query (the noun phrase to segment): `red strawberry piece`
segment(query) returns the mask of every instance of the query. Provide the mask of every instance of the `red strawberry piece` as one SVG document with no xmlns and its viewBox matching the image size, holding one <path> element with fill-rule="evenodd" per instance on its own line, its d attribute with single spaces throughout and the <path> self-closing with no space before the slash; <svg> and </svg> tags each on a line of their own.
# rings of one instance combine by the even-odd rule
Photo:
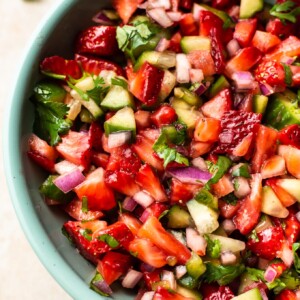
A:
<svg viewBox="0 0 300 300">
<path fill-rule="evenodd" d="M 157 289 L 153 298 L 153 300 L 185 300 L 188 298 L 176 292 L 172 291 L 169 290 L 160 286 Z"/>
<path fill-rule="evenodd" d="M 129 213 L 121 213 L 119 216 L 118 220 L 126 225 L 133 234 L 136 235 L 138 231 L 142 225 L 142 224 L 136 217 Z"/>
<path fill-rule="evenodd" d="M 278 226 L 276 227 L 272 226 L 268 228 L 261 231 L 257 233 L 255 237 L 251 235 L 248 239 L 247 245 L 248 249 L 258 256 L 265 259 L 271 260 L 277 257 L 277 253 L 281 250 L 284 240 L 284 236 L 282 228 Z"/>
<path fill-rule="evenodd" d="M 181 34 L 184 36 L 193 36 L 198 35 L 198 32 L 199 30 L 193 15 L 192 13 L 188 13 L 183 15 L 179 23 L 180 29 Z"/>
<path fill-rule="evenodd" d="M 231 2 L 230 0 L 214 0 L 212 1 L 212 5 L 214 8 L 221 9 L 222 9 L 228 6 Z"/>
<path fill-rule="evenodd" d="M 145 209 L 140 218 L 140 220 L 144 223 L 149 217 L 153 216 L 157 218 L 159 218 L 163 213 L 167 211 L 169 207 L 165 204 L 157 202 L 155 202 L 150 205 L 150 206 Z"/>
<path fill-rule="evenodd" d="M 227 219 L 227 218 L 231 218 L 236 214 L 240 207 L 242 203 L 241 201 L 238 201 L 235 205 L 228 203 L 224 200 L 223 199 L 219 199 L 218 204 L 221 216 Z"/>
<path fill-rule="evenodd" d="M 101 125 L 97 122 L 92 122 L 89 128 L 89 132 L 90 140 L 91 147 L 97 151 L 101 151 L 102 149 L 102 140 L 103 130 Z"/>
<path fill-rule="evenodd" d="M 129 269 L 132 265 L 132 258 L 130 255 L 112 251 L 107 253 L 106 253 L 102 259 L 99 262 L 97 266 L 97 271 L 102 275 L 105 282 L 109 285 L 111 284 L 118 279 L 123 275 L 125 275 Z"/>
<path fill-rule="evenodd" d="M 203 300 L 229 300 L 233 298 L 235 296 L 234 295 L 228 286 L 219 286 L 216 284 L 205 284 L 205 288 L 204 286 L 201 290 L 203 296 Z"/>
<path fill-rule="evenodd" d="M 196 158 L 202 155 L 207 153 L 211 150 L 214 145 L 214 143 L 208 142 L 197 142 L 193 140 L 191 141 L 189 152 L 189 156 L 193 158 Z"/>
<path fill-rule="evenodd" d="M 156 174 L 148 164 L 144 164 L 139 170 L 136 175 L 136 181 L 138 184 L 142 189 L 147 191 L 156 201 L 161 202 L 167 201 L 167 197 L 164 189 L 160 181 L 158 176 Z"/>
<path fill-rule="evenodd" d="M 71 77 L 71 78 L 78 79 L 82 77 L 82 72 L 80 67 L 76 60 L 67 60 L 59 56 L 52 56 L 46 58 L 41 62 L 40 67 L 41 71 L 46 74 L 49 73 L 60 78 L 60 79 L 67 80 Z"/>
<path fill-rule="evenodd" d="M 181 32 L 177 32 L 171 37 L 170 42 L 168 49 L 168 50 L 173 51 L 177 53 L 178 53 L 182 52 L 180 42 L 182 37 L 180 33 Z"/>
<path fill-rule="evenodd" d="M 137 10 L 138 6 L 141 1 L 137 0 L 113 0 L 113 6 L 122 20 L 124 24 L 127 24 L 129 21 L 131 17 L 135 12 Z"/>
<path fill-rule="evenodd" d="M 29 138 L 28 142 L 28 146 L 29 148 L 27 153 L 29 157 L 44 169 L 49 172 L 53 173 L 54 171 L 55 162 L 58 156 L 58 154 L 54 147 L 50 146 L 47 142 L 41 139 L 37 136 L 33 134 Z"/>
<path fill-rule="evenodd" d="M 154 284 L 162 280 L 161 279 L 160 274 L 161 276 L 161 270 L 159 269 L 157 269 L 151 272 L 143 272 L 144 276 L 144 280 L 147 288 L 148 290 L 152 290 Z"/>
<path fill-rule="evenodd" d="M 138 130 L 143 129 L 145 129 L 151 126 L 151 118 L 150 120 L 151 113 L 149 111 L 141 110 L 137 110 L 134 115 L 135 115 L 135 119 L 136 125 Z"/>
<path fill-rule="evenodd" d="M 102 167 L 102 168 L 106 169 L 109 161 L 109 155 L 105 153 L 94 152 L 93 150 L 92 154 L 92 158 L 91 159 L 93 164 L 98 167 Z"/>
<path fill-rule="evenodd" d="M 254 35 L 256 29 L 257 23 L 257 19 L 244 19 L 246 20 L 241 20 L 236 24 L 235 29 L 234 36 L 232 37 L 237 40 L 240 45 L 240 46 L 244 47 L 249 46 L 250 43 Z"/>
<path fill-rule="evenodd" d="M 255 47 L 261 51 L 261 52 L 265 53 L 267 52 L 277 45 L 280 44 L 281 40 L 275 35 L 268 32 L 257 30 L 255 33 L 253 38 L 251 42 L 251 45 Z"/>
<path fill-rule="evenodd" d="M 86 197 L 88 205 L 88 210 L 97 210 L 95 211 L 110 210 L 116 206 L 116 202 L 114 194 L 112 190 L 106 183 L 104 180 L 104 168 L 99 168 L 88 174 L 84 182 L 83 182 L 74 189 L 79 199 L 81 200 Z"/>
<path fill-rule="evenodd" d="M 89 167 L 91 159 L 91 150 L 90 137 L 87 132 L 76 132 L 70 130 L 67 135 L 62 136 L 62 140 L 56 147 L 56 149 L 62 157 L 71 162 L 77 165 L 81 165 L 86 169 Z"/>
<path fill-rule="evenodd" d="M 297 300 L 297 295 L 291 290 L 285 290 L 280 293 L 280 294 L 275 297 L 275 300 Z"/>
<path fill-rule="evenodd" d="M 281 130 L 280 131 L 278 135 L 279 140 L 282 144 L 286 145 L 290 145 L 300 149 L 300 126 L 296 124 L 291 125 L 287 126 Z"/>
<path fill-rule="evenodd" d="M 110 71 L 114 71 L 116 74 L 120 76 L 124 76 L 124 70 L 119 65 L 108 60 L 88 55 L 76 54 L 75 55 L 75 60 L 79 63 L 81 64 L 83 70 L 88 73 L 91 74 L 95 75 L 99 75 L 101 71 L 106 70 Z"/>
<path fill-rule="evenodd" d="M 209 37 L 212 28 L 217 28 L 218 31 L 221 32 L 223 27 L 223 21 L 217 16 L 211 12 L 206 10 L 201 10 L 199 14 L 200 26 L 200 35 Z"/>
<path fill-rule="evenodd" d="M 191 10 L 193 5 L 193 0 L 180 0 L 179 3 L 179 7 L 186 10 Z"/>
<path fill-rule="evenodd" d="M 213 75 L 217 72 L 216 71 L 213 58 L 209 50 L 195 50 L 190 52 L 187 56 L 189 61 L 193 68 L 197 69 L 201 69 L 203 72 L 204 76 L 209 76 Z"/>
<path fill-rule="evenodd" d="M 174 123 L 177 119 L 176 111 L 169 105 L 163 105 L 161 106 L 151 114 L 150 119 L 153 124 L 158 127 L 163 127 L 161 126 L 168 125 Z"/>
<path fill-rule="evenodd" d="M 290 22 L 285 22 L 283 23 L 280 19 L 276 18 L 274 19 L 270 19 L 267 24 L 266 27 L 266 32 L 273 34 L 280 38 L 286 38 L 290 36 L 295 34 L 296 28 L 295 24 L 294 24 Z"/>
<path fill-rule="evenodd" d="M 136 98 L 137 98 L 142 102 L 150 106 L 156 104 L 158 100 L 158 96 L 161 89 L 162 82 L 164 75 L 164 71 L 152 65 L 147 62 L 145 62 L 140 69 L 133 80 L 130 83 L 130 90 Z"/>
<path fill-rule="evenodd" d="M 291 208 L 288 216 L 284 221 L 285 226 L 284 227 L 284 233 L 287 240 L 290 246 L 294 245 L 292 244 L 298 241 L 300 236 L 300 223 L 296 217 L 295 213 Z"/>
<path fill-rule="evenodd" d="M 221 126 L 222 130 L 219 137 L 219 141 L 218 145 L 214 151 L 216 153 L 225 153 L 232 154 L 236 147 L 250 134 L 255 136 L 259 128 L 259 124 L 262 117 L 261 114 L 251 113 L 253 112 L 235 111 L 231 110 L 223 113 L 221 120 Z"/>
<path fill-rule="evenodd" d="M 78 38 L 76 46 L 76 51 L 80 54 L 92 54 L 102 56 L 108 56 L 115 55 L 118 51 L 118 46 L 116 38 L 116 26 L 100 26 L 92 26 L 81 32 Z"/>
</svg>

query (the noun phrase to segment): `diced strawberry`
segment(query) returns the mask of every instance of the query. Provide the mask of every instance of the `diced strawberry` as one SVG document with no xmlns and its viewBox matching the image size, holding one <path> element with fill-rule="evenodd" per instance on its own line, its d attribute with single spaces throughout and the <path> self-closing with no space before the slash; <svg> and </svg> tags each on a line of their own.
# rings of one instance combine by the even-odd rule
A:
<svg viewBox="0 0 300 300">
<path fill-rule="evenodd" d="M 294 24 L 290 22 L 282 22 L 280 19 L 276 18 L 274 19 L 270 19 L 267 24 L 266 27 L 266 31 L 278 37 L 283 39 L 295 34 L 295 24 Z"/>
<path fill-rule="evenodd" d="M 171 203 L 179 203 L 177 202 L 183 203 L 183 204 L 192 199 L 195 193 L 199 191 L 200 190 L 202 186 L 201 185 L 193 184 L 183 183 L 179 180 L 174 178 L 172 178 L 171 182 L 170 193 L 170 197 Z"/>
<path fill-rule="evenodd" d="M 300 155 L 300 149 L 291 146 L 281 145 L 278 148 L 278 154 L 284 158 L 286 165 L 287 170 L 290 174 L 299 179 L 300 179 L 300 171 L 299 167 Z"/>
<path fill-rule="evenodd" d="M 54 172 L 54 170 L 55 162 L 58 156 L 58 154 L 54 147 L 50 146 L 47 142 L 41 139 L 37 136 L 33 134 L 29 138 L 28 142 L 28 146 L 29 148 L 27 153 L 29 157 L 44 169 L 52 173 Z"/>
<path fill-rule="evenodd" d="M 101 25 L 99 26 L 93 26 L 89 27 L 82 32 L 80 34 L 77 41 L 76 47 L 76 51 L 80 54 L 90 54 L 102 56 L 106 56 L 115 55 L 118 51 L 118 46 L 116 38 L 116 26 L 105 26 Z"/>
<path fill-rule="evenodd" d="M 179 3 L 179 7 L 186 10 L 191 10 L 193 5 L 193 0 L 180 0 Z"/>
<path fill-rule="evenodd" d="M 193 140 L 191 141 L 189 152 L 189 156 L 193 158 L 196 158 L 203 155 L 204 154 L 208 153 L 212 148 L 214 144 L 215 143 L 205 142 L 197 142 Z"/>
<path fill-rule="evenodd" d="M 237 40 L 240 45 L 240 46 L 245 47 L 249 46 L 250 43 L 254 35 L 257 25 L 257 19 L 242 19 L 236 24 L 235 29 L 234 36 L 232 37 Z"/>
<path fill-rule="evenodd" d="M 261 52 L 266 53 L 274 47 L 279 44 L 280 44 L 281 40 L 275 35 L 271 33 L 259 30 L 256 30 L 256 31 L 253 38 L 251 42 L 251 45 L 255 47 L 261 51 Z"/>
<path fill-rule="evenodd" d="M 226 88 L 218 93 L 217 95 L 202 105 L 201 110 L 203 114 L 207 117 L 218 119 L 220 120 L 223 114 L 226 112 L 231 110 L 233 106 L 233 103 L 231 94 L 230 89 Z"/>
<path fill-rule="evenodd" d="M 217 30 L 221 32 L 223 27 L 223 21 L 217 16 L 211 12 L 207 10 L 201 10 L 199 14 L 200 27 L 200 31 L 199 34 L 203 36 L 210 36 L 211 29 L 213 28 L 217 28 Z"/>
<path fill-rule="evenodd" d="M 139 70 L 134 79 L 130 83 L 130 90 L 134 96 L 144 103 L 149 106 L 156 104 L 158 100 L 158 96 L 161 89 L 162 82 L 164 75 L 164 71 L 152 65 L 147 62 L 145 62 Z"/>
<path fill-rule="evenodd" d="M 283 291 L 275 297 L 275 300 L 297 300 L 297 295 L 291 290 L 285 290 Z"/>
<path fill-rule="evenodd" d="M 232 218 L 237 212 L 239 209 L 242 203 L 243 202 L 239 201 L 234 205 L 226 202 L 225 200 L 219 199 L 218 204 L 220 212 L 220 215 L 225 218 L 228 219 Z"/>
<path fill-rule="evenodd" d="M 177 32 L 171 37 L 170 42 L 168 49 L 168 50 L 173 51 L 177 53 L 178 53 L 182 52 L 180 42 L 182 37 L 180 33 L 181 32 Z"/>
<path fill-rule="evenodd" d="M 82 77 L 82 72 L 80 67 L 78 63 L 74 60 L 67 60 L 59 56 L 53 56 L 45 58 L 42 62 L 41 61 L 40 68 L 43 73 L 48 73 L 56 75 L 60 75 L 61 79 L 68 80 L 71 76 L 71 78 L 78 79 Z"/>
<path fill-rule="evenodd" d="M 135 119 L 136 125 L 138 130 L 145 129 L 151 126 L 151 121 L 150 117 L 151 113 L 149 111 L 141 110 L 137 110 L 135 113 Z"/>
<path fill-rule="evenodd" d="M 212 185 L 212 188 L 213 192 L 218 198 L 223 197 L 233 192 L 234 191 L 234 187 L 229 174 L 225 174 L 217 183 Z"/>
<path fill-rule="evenodd" d="M 130 255 L 117 252 L 109 252 L 104 255 L 104 256 L 99 262 L 97 266 L 97 271 L 102 275 L 105 282 L 109 285 L 111 284 L 118 279 L 123 275 L 125 275 L 129 269 L 132 265 L 132 258 Z"/>
<path fill-rule="evenodd" d="M 295 124 L 284 127 L 282 130 L 281 129 L 278 135 L 278 138 L 281 143 L 285 145 L 290 145 L 300 149 L 300 126 L 296 124 Z"/>
<path fill-rule="evenodd" d="M 165 230 L 159 221 L 156 217 L 153 216 L 148 218 L 146 222 L 143 224 L 138 233 L 138 236 L 142 238 L 146 238 L 153 242 L 156 246 L 160 248 L 167 253 L 167 254 L 176 258 L 179 264 L 185 264 L 188 260 L 190 258 L 191 254 L 187 247 L 177 240 L 172 234 Z"/>
<path fill-rule="evenodd" d="M 231 78 L 233 74 L 234 73 L 238 71 L 248 71 L 260 61 L 262 57 L 261 53 L 257 48 L 253 47 L 248 47 L 241 49 L 237 54 L 237 55 L 232 58 L 226 63 L 225 72 L 226 75 Z"/>
<path fill-rule="evenodd" d="M 251 193 L 243 201 L 233 220 L 235 224 L 237 229 L 243 234 L 247 234 L 256 226 L 258 222 L 260 217 L 261 207 L 262 185 L 262 179 L 260 174 L 254 174 L 252 176 L 251 189 Z"/>
<path fill-rule="evenodd" d="M 138 231 L 142 225 L 142 223 L 135 217 L 132 214 L 128 213 L 121 213 L 119 216 L 118 220 L 125 224 L 134 235 L 136 235 Z"/>
<path fill-rule="evenodd" d="M 265 126 L 260 124 L 255 141 L 254 149 L 254 153 L 253 157 L 251 161 L 251 167 L 254 173 L 260 172 L 263 162 L 275 154 L 277 146 L 277 137 L 278 135 L 276 130 Z"/>
<path fill-rule="evenodd" d="M 294 211 L 291 209 L 289 209 L 289 214 L 287 218 L 283 221 L 285 225 L 283 228 L 284 228 L 284 232 L 286 239 L 290 246 L 291 248 L 293 244 L 299 240 L 300 234 L 300 223 L 297 218 Z"/>
<path fill-rule="evenodd" d="M 56 147 L 56 149 L 63 158 L 77 165 L 81 165 L 86 169 L 89 167 L 91 159 L 91 146 L 90 137 L 87 132 L 77 132 L 70 130 L 66 135 L 62 136 L 62 140 Z"/>
<path fill-rule="evenodd" d="M 222 131 L 219 137 L 219 141 L 218 145 L 214 151 L 216 153 L 227 153 L 231 154 L 244 138 L 250 134 L 254 136 L 259 128 L 259 125 L 262 115 L 250 112 L 236 111 L 231 110 L 224 113 L 221 119 L 221 125 Z"/>
<path fill-rule="evenodd" d="M 184 296 L 179 293 L 172 291 L 169 290 L 160 286 L 159 285 L 154 295 L 153 300 L 186 300 L 191 299 Z"/>
<path fill-rule="evenodd" d="M 232 155 L 240 157 L 248 155 L 251 149 L 251 145 L 253 140 L 253 133 L 250 133 L 244 137 L 237 145 L 233 150 L 232 153 Z"/>
<path fill-rule="evenodd" d="M 271 60 L 280 61 L 283 56 L 293 57 L 295 56 L 296 57 L 300 55 L 300 41 L 297 37 L 293 36 L 290 36 L 284 40 L 272 50 L 272 51 L 265 55 L 264 60 Z"/>
<path fill-rule="evenodd" d="M 105 169 L 106 169 L 109 161 L 109 155 L 105 153 L 94 152 L 93 150 L 92 155 L 92 164 L 96 166 L 97 167 L 101 167 Z"/>
<path fill-rule="evenodd" d="M 258 240 L 257 240 L 250 235 L 248 239 L 247 246 L 253 253 L 262 258 L 266 259 L 271 260 L 277 257 L 277 253 L 280 251 L 284 241 L 284 236 L 282 228 L 278 226 L 276 227 L 272 226 L 270 227 L 265 229 L 261 231 L 256 234 Z"/>
<path fill-rule="evenodd" d="M 168 125 L 174 123 L 177 119 L 176 111 L 169 105 L 163 105 L 161 106 L 151 114 L 150 119 L 153 124 L 157 127 L 161 127 L 165 125 Z"/>
<path fill-rule="evenodd" d="M 145 284 L 148 290 L 153 290 L 154 287 L 157 282 L 161 281 L 161 269 L 155 269 L 154 271 L 150 272 L 143 272 Z"/>
<path fill-rule="evenodd" d="M 147 191 L 156 201 L 161 202 L 167 201 L 167 197 L 164 189 L 159 179 L 159 178 L 148 164 L 144 164 L 139 170 L 137 174 L 136 175 L 136 181 L 138 184 L 142 189 Z"/>
<path fill-rule="evenodd" d="M 228 6 L 231 2 L 230 0 L 213 0 L 212 2 L 212 6 L 215 8 L 219 9 L 223 9 Z"/>
<path fill-rule="evenodd" d="M 104 214 L 100 211 L 94 211 L 88 210 L 90 211 L 84 212 L 82 209 L 82 201 L 77 198 L 76 198 L 66 205 L 65 210 L 71 217 L 78 221 L 89 221 L 96 220 L 102 217 L 103 215 Z"/>
<path fill-rule="evenodd" d="M 199 31 L 198 27 L 192 13 L 187 13 L 183 15 L 179 23 L 180 27 L 181 34 L 184 36 L 194 36 L 198 35 L 198 31 Z"/>
<path fill-rule="evenodd" d="M 214 142 L 218 140 L 220 132 L 221 132 L 221 124 L 220 120 L 213 118 L 208 118 L 202 117 L 197 120 L 194 133 L 194 140 L 198 142 Z"/>
<path fill-rule="evenodd" d="M 286 173 L 285 161 L 284 160 L 281 156 L 277 155 L 274 155 L 267 159 L 266 159 L 262 165 L 261 170 L 262 177 L 263 179 L 270 178 L 278 176 L 285 175 Z"/>
<path fill-rule="evenodd" d="M 89 128 L 89 132 L 90 140 L 91 147 L 97 151 L 101 151 L 102 149 L 102 140 L 103 130 L 99 122 L 92 122 Z"/>
<path fill-rule="evenodd" d="M 116 202 L 114 194 L 110 187 L 105 183 L 104 178 L 104 169 L 99 168 L 87 175 L 86 180 L 74 189 L 79 199 L 82 200 L 84 196 L 87 198 L 88 208 L 90 210 L 100 211 L 105 210 L 109 210 L 116 206 Z"/>
<path fill-rule="evenodd" d="M 136 0 L 113 0 L 113 6 L 122 20 L 124 24 L 127 24 L 129 21 L 132 15 L 134 14 L 138 7 L 138 4 L 142 1 Z"/>
<path fill-rule="evenodd" d="M 75 59 L 77 62 L 81 64 L 82 69 L 86 72 L 90 74 L 96 75 L 98 76 L 99 75 L 101 71 L 106 70 L 110 71 L 114 71 L 117 75 L 124 76 L 124 70 L 117 64 L 107 60 L 96 57 L 89 55 L 75 54 Z"/>
<path fill-rule="evenodd" d="M 188 59 L 193 68 L 197 69 L 201 69 L 203 72 L 204 76 L 209 76 L 213 75 L 217 72 L 216 71 L 213 58 L 209 50 L 194 50 L 187 54 Z"/>
<path fill-rule="evenodd" d="M 203 300 L 229 300 L 233 298 L 235 296 L 234 295 L 228 286 L 219 286 L 216 284 L 205 284 L 205 287 L 203 284 L 201 291 L 203 295 Z"/>
<path fill-rule="evenodd" d="M 149 217 L 153 216 L 157 218 L 158 218 L 165 212 L 169 209 L 169 206 L 165 204 L 159 202 L 155 202 L 153 203 L 145 209 L 140 218 L 140 220 L 144 223 Z"/>
</svg>

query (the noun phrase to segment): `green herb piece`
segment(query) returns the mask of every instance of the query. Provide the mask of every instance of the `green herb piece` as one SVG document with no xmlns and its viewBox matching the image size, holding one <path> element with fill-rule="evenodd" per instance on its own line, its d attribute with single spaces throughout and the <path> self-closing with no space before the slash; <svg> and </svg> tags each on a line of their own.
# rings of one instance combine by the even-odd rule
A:
<svg viewBox="0 0 300 300">
<path fill-rule="evenodd" d="M 253 240 L 255 242 L 259 242 L 259 238 L 258 238 L 256 230 L 254 230 L 256 229 L 252 230 L 251 235 L 250 233 L 249 238 Z"/>
<path fill-rule="evenodd" d="M 287 86 L 291 86 L 293 81 L 292 79 L 293 75 L 292 71 L 291 70 L 290 66 L 289 66 L 286 64 L 282 63 L 282 64 L 284 68 L 285 75 L 285 79 L 284 79 Z"/>
<path fill-rule="evenodd" d="M 80 231 L 79 231 L 82 236 L 89 241 L 92 241 L 92 232 L 93 234 L 92 230 L 88 229 L 80 229 Z"/>
<path fill-rule="evenodd" d="M 201 203 L 215 210 L 218 210 L 218 199 L 214 196 L 207 190 L 206 189 L 202 189 L 195 195 L 194 199 L 198 201 L 197 202 Z"/>
<path fill-rule="evenodd" d="M 239 181 L 238 181 L 236 177 L 233 181 L 234 190 L 237 191 L 239 189 L 240 185 Z"/>
<path fill-rule="evenodd" d="M 105 84 L 104 78 L 98 76 L 94 78 L 93 79 L 95 87 L 92 89 L 87 91 L 86 93 L 88 96 L 88 97 L 92 99 L 99 105 L 103 99 L 106 93 L 108 92 L 109 88 L 108 86 L 104 86 Z"/>
<path fill-rule="evenodd" d="M 82 209 L 81 207 L 82 212 L 87 213 L 89 211 L 88 208 L 88 198 L 85 196 L 83 196 L 82 199 Z"/>
<path fill-rule="evenodd" d="M 162 133 L 166 136 L 168 142 L 170 142 L 177 145 L 183 145 L 185 142 L 187 138 L 187 126 L 178 122 L 174 122 L 172 125 L 168 125 L 163 127 L 162 129 Z"/>
<path fill-rule="evenodd" d="M 119 77 L 116 77 L 111 79 L 111 84 L 114 85 L 120 86 L 124 88 L 124 89 L 128 89 L 128 83 L 126 82 L 127 81 Z"/>
<path fill-rule="evenodd" d="M 237 277 L 243 273 L 246 267 L 242 264 L 231 266 L 223 266 L 218 264 L 214 264 L 209 262 L 206 265 L 207 269 L 203 276 L 205 282 L 210 283 L 217 281 L 219 285 L 226 285 L 230 283 Z"/>
<path fill-rule="evenodd" d="M 299 275 L 300 273 L 300 259 L 297 253 L 297 252 L 300 248 L 300 243 L 294 243 L 292 247 L 294 258 L 294 262 L 295 270 L 296 270 Z"/>
<path fill-rule="evenodd" d="M 214 259 L 216 259 L 220 257 L 221 251 L 221 244 L 219 240 L 218 239 L 212 240 L 208 235 L 204 235 L 205 240 L 206 238 L 207 243 L 206 254 L 210 257 Z"/>
<path fill-rule="evenodd" d="M 295 9 L 296 3 L 292 1 L 287 1 L 282 3 L 274 5 L 270 11 L 270 15 L 278 18 L 282 21 L 285 22 L 285 21 L 289 21 L 293 23 L 296 23 L 297 19 L 296 17 L 300 14 L 300 7 L 296 7 Z"/>
<path fill-rule="evenodd" d="M 223 197 L 222 196 L 222 200 L 223 200 L 227 203 L 235 206 L 237 203 L 238 199 L 234 194 L 234 192 L 231 193 Z"/>
<path fill-rule="evenodd" d="M 77 87 L 72 83 L 69 80 L 67 83 L 69 87 L 77 92 L 81 98 L 85 101 L 89 101 L 89 96 L 88 94 Z"/>
<path fill-rule="evenodd" d="M 70 244 L 74 246 L 75 245 L 73 240 L 71 236 L 68 232 L 64 226 L 63 226 L 61 230 L 62 234 L 67 238 Z"/>
<path fill-rule="evenodd" d="M 119 246 L 119 242 L 112 236 L 108 234 L 103 234 L 99 236 L 98 235 L 97 239 L 106 243 L 109 247 L 113 248 L 117 248 Z"/>
<path fill-rule="evenodd" d="M 234 177 L 240 177 L 251 178 L 251 176 L 249 170 L 249 165 L 245 163 L 246 164 L 242 164 L 239 168 L 237 168 L 233 171 L 231 175 Z"/>
<path fill-rule="evenodd" d="M 100 286 L 97 283 L 104 281 L 104 279 L 102 275 L 98 272 L 97 272 L 93 279 L 92 279 L 90 284 L 90 288 L 99 294 L 103 296 L 108 297 L 111 295 L 106 293 L 105 293 L 96 286 Z"/>
</svg>

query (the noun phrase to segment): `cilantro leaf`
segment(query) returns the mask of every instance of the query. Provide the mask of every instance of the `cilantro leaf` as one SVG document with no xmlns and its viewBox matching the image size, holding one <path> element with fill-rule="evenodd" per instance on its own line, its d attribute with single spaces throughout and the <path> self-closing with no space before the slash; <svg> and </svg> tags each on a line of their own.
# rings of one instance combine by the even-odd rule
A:
<svg viewBox="0 0 300 300">
<path fill-rule="evenodd" d="M 295 270 L 296 270 L 299 275 L 300 273 L 300 258 L 297 253 L 297 252 L 300 248 L 300 243 L 294 243 L 292 247 L 293 251 L 294 258 L 294 262 Z"/>
<path fill-rule="evenodd" d="M 83 237 L 89 241 L 92 241 L 92 234 L 93 232 L 89 229 L 80 229 L 80 233 Z"/>
<path fill-rule="evenodd" d="M 106 243 L 109 247 L 113 248 L 117 248 L 119 246 L 119 242 L 112 236 L 108 234 L 103 234 L 99 236 L 98 235 L 97 239 Z"/>
<path fill-rule="evenodd" d="M 208 235 L 204 235 L 205 240 L 207 241 L 207 245 L 206 252 L 209 257 L 216 259 L 220 257 L 221 251 L 221 244 L 219 240 L 218 239 L 212 240 Z"/>
<path fill-rule="evenodd" d="M 81 209 L 83 213 L 87 213 L 88 211 L 88 198 L 85 196 L 83 196 L 82 199 L 82 207 Z"/>
<path fill-rule="evenodd" d="M 96 76 L 98 77 L 93 78 L 94 84 L 95 87 L 93 89 L 86 91 L 86 93 L 88 96 L 88 97 L 92 99 L 99 105 L 103 99 L 106 93 L 108 92 L 109 88 L 108 86 L 104 86 L 105 84 L 104 78 L 102 77 Z"/>
<path fill-rule="evenodd" d="M 244 163 L 240 165 L 241 166 L 234 169 L 231 175 L 234 177 L 240 177 L 251 178 L 249 170 L 249 165 L 245 163 Z"/>
<path fill-rule="evenodd" d="M 284 79 L 287 86 L 291 86 L 292 84 L 293 79 L 292 81 L 293 74 L 291 70 L 290 66 L 289 66 L 286 64 L 282 63 L 282 64 L 284 68 L 285 75 L 285 79 Z"/>
<path fill-rule="evenodd" d="M 222 200 L 226 201 L 225 202 L 234 206 L 237 204 L 238 199 L 234 194 L 234 192 L 231 193 L 223 197 L 222 196 Z"/>
<path fill-rule="evenodd" d="M 111 84 L 114 85 L 123 87 L 124 89 L 128 89 L 128 83 L 126 82 L 127 81 L 119 77 L 116 77 L 111 79 Z"/>
<path fill-rule="evenodd" d="M 291 1 L 286 1 L 286 2 L 274 5 L 270 11 L 270 14 L 275 17 L 279 18 L 281 21 L 285 22 L 286 20 L 292 22 L 292 23 L 296 23 L 297 19 L 296 17 L 300 14 L 300 7 L 298 7 L 294 8 L 296 4 L 295 2 Z"/>
<path fill-rule="evenodd" d="M 246 267 L 242 264 L 230 266 L 225 266 L 208 262 L 206 265 L 206 271 L 203 276 L 205 282 L 210 283 L 217 281 L 219 285 L 226 285 L 230 283 L 237 277 L 243 273 Z"/>
<path fill-rule="evenodd" d="M 65 119 L 69 109 L 65 104 L 57 102 L 47 101 L 39 101 L 33 100 L 35 107 L 35 118 L 33 126 L 33 131 L 41 138 L 47 141 L 52 146 L 56 144 L 61 141 L 60 135 L 68 132 L 72 125 L 72 121 Z"/>
<path fill-rule="evenodd" d="M 205 189 L 201 189 L 194 197 L 195 200 L 197 200 L 197 202 L 201 203 L 217 211 L 218 209 L 218 199 L 207 190 Z"/>
</svg>

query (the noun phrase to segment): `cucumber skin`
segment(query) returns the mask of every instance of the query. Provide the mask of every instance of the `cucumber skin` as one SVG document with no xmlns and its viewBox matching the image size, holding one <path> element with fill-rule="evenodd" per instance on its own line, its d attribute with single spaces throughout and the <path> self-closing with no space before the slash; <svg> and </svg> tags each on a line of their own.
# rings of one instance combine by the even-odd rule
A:
<svg viewBox="0 0 300 300">
<path fill-rule="evenodd" d="M 240 17 L 241 19 L 245 19 L 250 18 L 258 12 L 262 10 L 263 10 L 264 5 L 264 1 L 262 0 L 241 0 L 240 9 Z"/>
</svg>

